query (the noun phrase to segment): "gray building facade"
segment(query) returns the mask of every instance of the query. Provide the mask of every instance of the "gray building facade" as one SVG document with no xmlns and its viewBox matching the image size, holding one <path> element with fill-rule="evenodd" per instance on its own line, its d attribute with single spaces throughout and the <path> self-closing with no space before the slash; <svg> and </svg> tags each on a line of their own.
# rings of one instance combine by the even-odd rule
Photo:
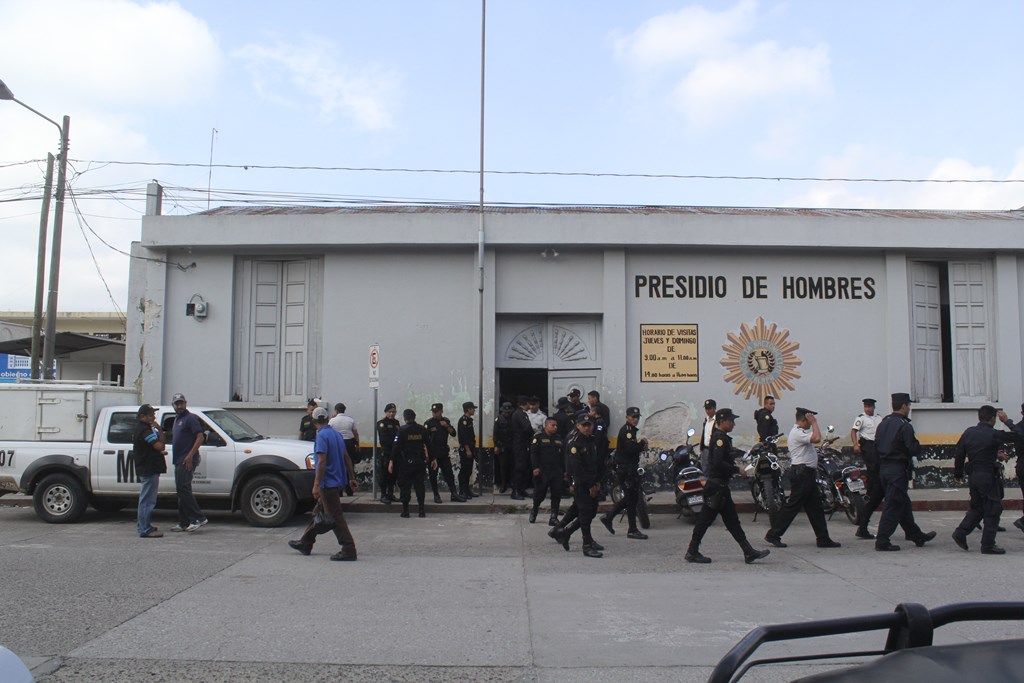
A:
<svg viewBox="0 0 1024 683">
<path fill-rule="evenodd" d="M 574 386 L 600 390 L 617 432 L 629 404 L 642 407 L 644 433 L 665 446 L 684 440 L 687 427 L 700 428 L 708 396 L 738 412 L 740 444 L 755 434 L 752 415 L 766 393 L 778 397 L 776 416 L 787 431 L 796 405 L 818 409 L 820 421 L 847 436 L 863 397 L 874 397 L 885 414 L 891 391 L 911 391 L 915 428 L 938 462 L 985 402 L 1016 416 L 1024 384 L 1020 347 L 1024 321 L 1024 212 L 827 210 L 666 207 L 487 207 L 482 218 L 474 206 L 374 206 L 354 208 L 223 208 L 188 216 L 146 215 L 132 261 L 126 377 L 148 402 L 164 402 L 180 390 L 194 403 L 230 407 L 266 434 L 294 436 L 307 397 L 346 402 L 369 446 L 375 407 L 368 383 L 369 346 L 381 346 L 379 405 L 391 402 L 427 417 L 431 402 L 444 402 L 450 416 L 459 415 L 462 401 L 483 399 L 476 427 L 488 446 L 497 403 L 520 393 L 537 394 L 549 405 Z"/>
</svg>

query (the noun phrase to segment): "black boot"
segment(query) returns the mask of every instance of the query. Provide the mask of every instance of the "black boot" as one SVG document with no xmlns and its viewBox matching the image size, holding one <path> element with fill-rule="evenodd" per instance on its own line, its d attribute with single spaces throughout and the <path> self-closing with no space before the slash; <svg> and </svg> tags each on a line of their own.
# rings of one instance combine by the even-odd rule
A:
<svg viewBox="0 0 1024 683">
<path fill-rule="evenodd" d="M 569 549 L 569 541 L 572 534 L 581 527 L 578 520 L 573 520 L 570 524 L 560 529 L 554 530 L 554 537 L 562 546 L 567 552 Z"/>
<path fill-rule="evenodd" d="M 410 518 L 409 509 L 409 503 L 403 501 L 402 506 L 402 511 L 400 515 L 403 518 Z"/>
<path fill-rule="evenodd" d="M 432 488 L 434 503 L 437 504 L 441 504 L 442 502 L 437 484 L 434 484 Z"/>
<path fill-rule="evenodd" d="M 418 517 L 422 518 L 426 517 L 424 505 L 421 503 L 418 507 Z"/>
<path fill-rule="evenodd" d="M 703 555 L 697 550 L 692 549 L 687 551 L 684 557 L 687 562 L 704 564 L 711 563 L 711 559 Z"/>
<path fill-rule="evenodd" d="M 769 549 L 759 550 L 754 549 L 747 541 L 741 544 L 744 555 L 745 563 L 750 564 L 757 560 L 762 559 L 770 554 Z"/>
<path fill-rule="evenodd" d="M 598 550 L 591 544 L 589 545 L 584 545 L 582 549 L 583 555 L 590 558 L 599 558 L 603 557 L 603 553 Z"/>
<path fill-rule="evenodd" d="M 549 518 L 548 523 L 549 527 L 556 527 L 558 524 L 558 520 L 557 513 L 552 512 Z"/>
<path fill-rule="evenodd" d="M 538 514 L 538 508 L 534 507 L 531 512 L 529 516 L 529 523 L 533 524 L 534 522 L 535 524 Z"/>
<path fill-rule="evenodd" d="M 613 536 L 615 532 L 613 525 L 613 520 L 610 513 L 606 513 L 599 516 L 599 520 Z"/>
</svg>

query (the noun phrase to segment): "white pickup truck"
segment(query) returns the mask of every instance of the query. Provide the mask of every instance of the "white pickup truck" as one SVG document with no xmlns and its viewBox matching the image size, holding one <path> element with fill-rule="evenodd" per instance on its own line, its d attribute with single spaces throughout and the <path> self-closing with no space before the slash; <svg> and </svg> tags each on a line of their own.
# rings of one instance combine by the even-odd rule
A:
<svg viewBox="0 0 1024 683">
<path fill-rule="evenodd" d="M 0 386 L 0 495 L 19 492 L 32 495 L 36 514 L 48 523 L 71 523 L 81 518 L 88 504 L 101 511 L 110 512 L 136 505 L 139 491 L 131 442 L 138 406 L 131 391 L 115 387 L 61 384 L 19 384 Z M 200 450 L 202 458 L 194 474 L 193 491 L 203 508 L 240 510 L 252 525 L 266 527 L 280 526 L 298 511 L 312 506 L 311 492 L 314 474 L 311 442 L 263 437 L 233 413 L 220 408 L 188 407 L 202 421 L 207 438 Z M 160 478 L 158 506 L 174 506 L 175 494 L 171 449 L 171 429 L 175 414 L 170 406 L 156 406 L 158 422 L 166 434 L 168 473 Z"/>
</svg>

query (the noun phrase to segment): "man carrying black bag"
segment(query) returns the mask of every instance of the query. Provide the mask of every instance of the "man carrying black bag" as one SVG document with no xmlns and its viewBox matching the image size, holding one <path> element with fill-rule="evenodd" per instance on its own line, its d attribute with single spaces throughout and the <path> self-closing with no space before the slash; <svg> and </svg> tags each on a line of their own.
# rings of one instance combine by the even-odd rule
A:
<svg viewBox="0 0 1024 683">
<path fill-rule="evenodd" d="M 313 517 L 299 540 L 288 541 L 289 546 L 304 555 L 310 555 L 317 536 L 332 530 L 342 548 L 329 559 L 336 561 L 355 561 L 357 557 L 355 543 L 343 514 L 340 502 L 340 492 L 353 478 L 353 466 L 345 448 L 344 440 L 339 432 L 329 426 L 327 410 L 319 406 L 311 414 L 317 430 L 315 450 L 316 471 L 312 494 L 316 502 L 313 512 Z"/>
</svg>

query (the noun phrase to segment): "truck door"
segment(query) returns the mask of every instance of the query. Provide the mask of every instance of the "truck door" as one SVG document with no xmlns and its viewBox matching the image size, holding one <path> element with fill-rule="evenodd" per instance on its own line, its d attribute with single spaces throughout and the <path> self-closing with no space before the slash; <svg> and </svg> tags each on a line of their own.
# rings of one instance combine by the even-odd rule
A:
<svg viewBox="0 0 1024 683">
<path fill-rule="evenodd" d="M 96 439 L 92 446 L 95 454 L 95 460 L 92 469 L 92 485 L 95 492 L 104 493 L 123 492 L 128 495 L 137 496 L 140 488 L 135 470 L 133 447 L 133 434 L 137 419 L 136 410 L 129 411 L 112 411 L 104 432 L 95 435 Z"/>
<path fill-rule="evenodd" d="M 199 416 L 206 435 L 206 440 L 200 449 L 201 464 L 193 480 L 193 489 L 196 494 L 204 494 L 210 496 L 229 496 L 234 475 L 236 456 L 236 444 L 228 438 L 220 428 L 200 412 Z"/>
</svg>

